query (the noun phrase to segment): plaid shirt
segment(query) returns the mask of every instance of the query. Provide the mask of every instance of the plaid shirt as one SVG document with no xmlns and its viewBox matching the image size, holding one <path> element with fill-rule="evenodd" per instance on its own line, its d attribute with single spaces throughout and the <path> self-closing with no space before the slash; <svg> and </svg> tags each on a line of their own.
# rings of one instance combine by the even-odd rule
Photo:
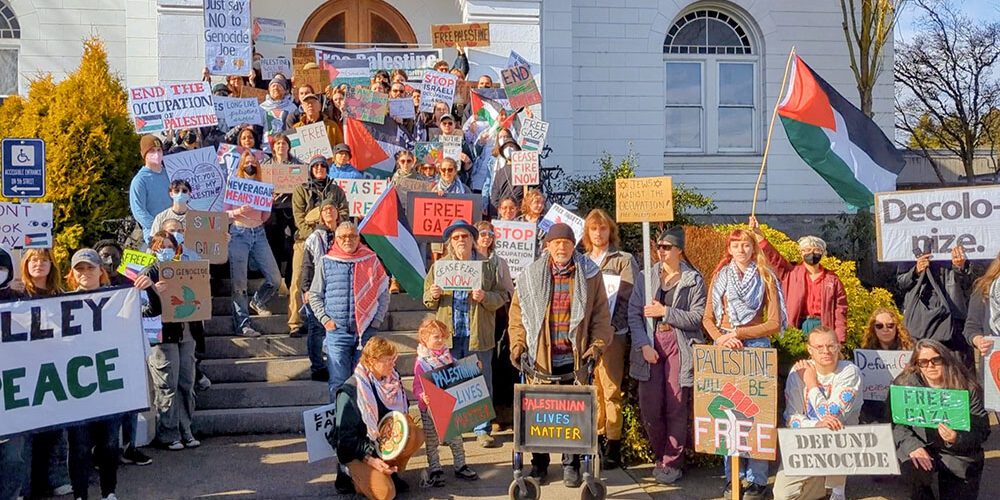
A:
<svg viewBox="0 0 1000 500">
<path fill-rule="evenodd" d="M 469 326 L 469 292 L 465 291 L 453 291 L 452 304 L 452 311 L 453 331 L 455 337 L 467 337 L 470 335 Z"/>
<path fill-rule="evenodd" d="M 575 266 L 571 263 L 567 266 L 561 267 L 551 263 L 553 285 L 552 290 L 552 298 L 550 304 L 550 328 L 552 356 L 552 367 L 560 366 L 573 365 L 574 361 L 572 342 L 570 338 L 570 319 L 573 277 Z"/>
</svg>

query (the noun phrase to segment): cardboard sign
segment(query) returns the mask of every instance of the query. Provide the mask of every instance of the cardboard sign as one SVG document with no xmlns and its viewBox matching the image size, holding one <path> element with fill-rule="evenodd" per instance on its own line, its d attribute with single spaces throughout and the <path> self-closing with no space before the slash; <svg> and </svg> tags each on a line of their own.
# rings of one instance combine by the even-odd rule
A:
<svg viewBox="0 0 1000 500">
<path fill-rule="evenodd" d="M 608 307 L 610 316 L 613 316 L 617 302 L 617 298 L 621 283 L 621 277 L 622 276 L 604 273 L 602 276 L 607 298 Z"/>
<path fill-rule="evenodd" d="M 537 228 L 536 224 L 530 222 L 493 220 L 492 224 L 494 228 L 494 251 L 507 262 L 512 277 L 516 279 L 535 259 L 536 251 L 536 242 Z"/>
<path fill-rule="evenodd" d="M 446 291 L 469 291 L 477 289 L 482 289 L 485 261 L 475 260 L 466 261 L 458 260 L 446 260 L 440 259 L 433 264 L 434 270 L 434 283 Z"/>
<path fill-rule="evenodd" d="M 411 119 L 416 117 L 416 108 L 414 107 L 412 98 L 406 97 L 407 98 L 389 99 L 388 101 L 389 115 L 395 118 L 404 119 Z"/>
<path fill-rule="evenodd" d="M 213 126 L 219 124 L 210 93 L 210 88 L 207 82 L 200 81 L 167 85 L 129 88 L 128 93 L 129 112 L 137 133 L 144 134 L 163 130 Z"/>
<path fill-rule="evenodd" d="M 900 475 L 899 463 L 896 459 L 894 442 L 891 424 L 878 424 L 878 425 L 848 426 L 839 431 L 833 431 L 823 427 L 803 428 L 783 428 L 778 430 L 782 462 L 785 474 L 789 476 L 870 475 Z"/>
<path fill-rule="evenodd" d="M 185 215 L 184 228 L 185 248 L 194 249 L 202 259 L 208 260 L 212 264 L 220 264 L 228 261 L 228 230 L 229 224 L 228 215 L 224 212 L 213 212 L 193 210 L 189 210 Z"/>
<path fill-rule="evenodd" d="M 219 162 L 219 157 L 215 149 L 211 146 L 163 156 L 163 165 L 170 180 L 185 180 L 191 185 L 192 191 L 187 207 L 197 210 L 218 211 L 222 210 L 225 187 L 225 181 L 228 174 L 226 166 Z M 235 146 L 227 145 L 234 150 L 234 157 L 226 160 L 233 160 L 234 170 L 239 158 L 235 153 Z"/>
<path fill-rule="evenodd" d="M 211 75 L 248 75 L 252 69 L 252 29 L 249 0 L 204 0 L 204 30 L 205 64 Z"/>
<path fill-rule="evenodd" d="M 156 262 L 156 257 L 151 254 L 132 249 L 126 248 L 123 252 L 122 260 L 118 268 L 116 269 L 118 273 L 127 276 L 130 270 L 134 275 Z"/>
<path fill-rule="evenodd" d="M 1000 338 L 993 338 L 993 347 L 988 356 L 984 357 L 983 362 L 983 368 L 984 380 L 981 382 L 984 389 L 984 405 L 987 410 L 996 411 L 1000 411 Z"/>
<path fill-rule="evenodd" d="M 890 389 L 890 398 L 893 423 L 918 427 L 935 428 L 941 423 L 954 430 L 969 431 L 971 425 L 969 406 L 969 396 L 968 391 L 892 385 Z"/>
<path fill-rule="evenodd" d="M 247 205 L 254 209 L 266 212 L 270 212 L 273 204 L 274 190 L 273 185 L 261 182 L 250 179 L 246 179 L 233 176 L 228 179 L 227 184 L 227 189 L 225 195 L 225 203 L 231 206 L 236 207 Z"/>
<path fill-rule="evenodd" d="M 268 98 L 268 91 L 265 89 L 260 89 L 246 85 L 241 86 L 237 95 L 232 97 L 247 98 L 255 98 L 259 103 L 263 103 Z"/>
<path fill-rule="evenodd" d="M 454 47 L 456 45 L 464 47 L 485 47 L 490 45 L 490 30 L 489 23 L 472 23 L 470 24 L 447 24 L 431 25 L 431 31 L 432 46 L 436 48 Z"/>
<path fill-rule="evenodd" d="M 335 451 L 325 436 L 335 427 L 336 404 L 334 403 L 312 409 L 303 412 L 303 418 L 305 437 L 307 449 L 308 463 L 312 463 L 335 456 Z"/>
<path fill-rule="evenodd" d="M 437 141 L 432 141 L 428 142 L 416 142 L 414 146 L 414 152 L 417 165 L 426 164 L 436 164 L 441 157 L 441 144 Z"/>
<path fill-rule="evenodd" d="M 434 71 L 425 71 L 423 77 L 419 106 L 419 111 L 433 113 L 435 102 L 442 101 L 447 105 L 449 109 L 452 107 L 458 79 L 456 76 L 449 73 Z"/>
<path fill-rule="evenodd" d="M 543 149 L 548 128 L 549 128 L 549 123 L 539 119 L 533 118 L 525 118 L 521 120 L 521 126 L 518 132 L 518 143 L 522 150 L 531 151 L 539 151 Z"/>
<path fill-rule="evenodd" d="M 281 19 L 274 19 L 255 17 L 253 27 L 253 37 L 256 42 L 279 44 L 285 44 L 285 21 Z M 271 78 L 266 76 L 263 78 Z"/>
<path fill-rule="evenodd" d="M 516 186 L 537 185 L 540 183 L 540 173 L 539 156 L 538 151 L 529 151 L 522 150 L 518 151 L 512 151 L 510 157 L 512 172 L 512 185 Z"/>
<path fill-rule="evenodd" d="M 749 348 L 733 350 L 707 345 L 694 345 L 694 427 L 695 451 L 701 453 L 771 460 L 776 459 L 777 433 L 777 350 L 772 348 Z"/>
<path fill-rule="evenodd" d="M 478 85 L 478 81 L 468 80 L 457 80 L 455 97 L 454 98 L 454 104 L 463 105 L 470 102 L 471 90 Z"/>
<path fill-rule="evenodd" d="M 288 77 L 292 74 L 292 68 L 291 61 L 284 57 L 278 57 L 276 58 L 264 58 L 260 59 L 260 65 L 262 77 L 266 80 L 269 80 L 279 73 Z"/>
<path fill-rule="evenodd" d="M 366 89 L 349 88 L 344 99 L 344 115 L 359 120 L 379 124 L 383 124 L 388 110 L 388 95 Z"/>
<path fill-rule="evenodd" d="M 876 193 L 875 198 L 876 229 L 878 246 L 878 260 L 885 262 L 913 261 L 920 255 L 931 254 L 931 260 L 951 260 L 951 248 L 962 246 L 968 259 L 993 259 L 1000 250 L 1000 185 L 970 187 Z"/>
<path fill-rule="evenodd" d="M 316 52 L 313 48 L 305 47 L 296 47 L 292 49 L 292 58 L 293 72 L 302 70 L 305 65 L 309 63 L 317 63 L 317 56 Z"/>
<path fill-rule="evenodd" d="M 293 69 L 296 87 L 304 85 L 309 85 L 317 93 L 322 93 L 330 84 L 330 77 L 328 71 L 320 68 L 310 69 Z"/>
<path fill-rule="evenodd" d="M 309 181 L 309 166 L 302 164 L 273 164 L 273 165 L 261 165 L 261 176 L 262 182 L 268 183 L 274 185 L 274 192 L 278 194 L 289 194 L 294 192 L 295 188 Z"/>
<path fill-rule="evenodd" d="M 385 70 L 390 72 L 394 69 L 403 69 L 412 81 L 420 81 L 425 71 L 432 69 L 435 63 L 443 58 L 441 49 L 378 48 L 356 49 L 336 49 L 326 48 L 316 51 L 315 58 L 327 62 L 344 59 L 368 61 L 370 75 L 374 75 L 377 70 Z"/>
<path fill-rule="evenodd" d="M 444 442 L 475 428 L 479 424 L 490 421 L 496 416 L 484 377 L 478 365 L 478 357 L 474 354 L 450 364 L 421 374 L 423 390 L 430 401 L 428 409 L 439 439 Z"/>
<path fill-rule="evenodd" d="M 561 453 L 568 454 L 597 454 L 598 445 L 596 428 L 597 418 L 596 387 L 592 385 L 579 386 L 575 385 L 544 385 L 514 384 L 514 450 L 520 452 Z"/>
<path fill-rule="evenodd" d="M 53 207 L 52 203 L 22 203 L 0 202 L 0 248 L 7 249 L 52 248 Z"/>
<path fill-rule="evenodd" d="M 864 400 L 885 401 L 888 396 L 889 388 L 896 376 L 900 374 L 909 362 L 913 351 L 870 350 L 866 349 L 854 349 L 854 361 L 862 373 L 862 392 Z"/>
<path fill-rule="evenodd" d="M 577 243 L 582 239 L 584 228 L 584 219 L 561 206 L 557 204 L 553 204 L 538 225 L 539 229 L 547 232 L 551 226 L 557 223 L 563 223 L 569 225 L 575 235 Z"/>
<path fill-rule="evenodd" d="M 515 51 L 511 49 L 506 66 L 506 67 L 523 66 L 528 67 L 529 71 L 533 71 L 532 67 L 529 61 Z"/>
<path fill-rule="evenodd" d="M 616 222 L 667 222 L 674 220 L 672 181 L 671 177 L 657 177 L 616 179 Z"/>
<path fill-rule="evenodd" d="M 389 181 L 382 179 L 335 179 L 335 181 L 345 193 L 347 197 L 349 212 L 350 217 L 365 217 L 378 199 L 384 193 L 388 186 Z"/>
<path fill-rule="evenodd" d="M 451 158 L 461 165 L 461 160 L 463 137 L 462 135 L 447 135 L 443 134 L 438 136 L 438 141 L 441 145 L 441 153 L 444 158 Z"/>
<path fill-rule="evenodd" d="M 167 290 L 160 295 L 162 308 L 162 323 L 173 323 L 210 320 L 212 315 L 212 302 L 208 259 L 193 261 L 173 261 L 157 262 L 160 280 L 167 283 Z"/>
<path fill-rule="evenodd" d="M 515 109 L 526 107 L 535 104 L 541 103 L 541 96 L 536 83 L 528 66 L 519 65 L 501 70 L 501 79 L 510 105 Z"/>
<path fill-rule="evenodd" d="M 256 98 L 237 98 L 216 96 L 212 96 L 213 104 L 216 110 L 216 114 L 223 129 L 227 129 L 241 124 L 264 125 L 263 112 Z"/>
<path fill-rule="evenodd" d="M 414 236 L 419 240 L 426 241 L 440 242 L 444 229 L 457 219 L 462 219 L 471 224 L 480 221 L 482 212 L 481 206 L 482 196 L 478 194 L 453 194 L 449 193 L 441 196 L 433 192 L 416 192 L 410 191 L 407 197 L 407 213 Z"/>
<path fill-rule="evenodd" d="M 145 349 L 147 341 L 142 329 L 139 290 L 129 287 L 68 294 L 53 297 L 25 299 L 0 303 L 0 314 L 4 319 L 4 332 L 0 357 L 4 397 L 0 399 L 0 437 L 149 408 Z"/>
<path fill-rule="evenodd" d="M 325 123 L 322 121 L 297 127 L 296 126 L 294 135 L 290 138 L 291 150 L 293 155 L 297 158 L 303 159 L 307 161 L 315 155 L 321 155 L 328 159 L 333 157 L 333 150 L 330 142 Z"/>
</svg>

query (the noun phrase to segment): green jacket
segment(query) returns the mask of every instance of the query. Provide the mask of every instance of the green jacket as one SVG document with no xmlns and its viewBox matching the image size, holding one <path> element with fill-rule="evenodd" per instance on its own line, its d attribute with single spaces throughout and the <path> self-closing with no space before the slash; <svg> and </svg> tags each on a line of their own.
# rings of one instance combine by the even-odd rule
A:
<svg viewBox="0 0 1000 500">
<path fill-rule="evenodd" d="M 485 296 L 481 302 L 475 302 L 469 299 L 469 328 L 470 332 L 469 345 L 469 351 L 485 351 L 495 347 L 495 323 L 496 311 L 502 307 L 509 299 L 508 293 L 503 287 L 496 266 L 488 260 L 483 259 L 478 253 L 474 252 L 471 260 L 480 260 L 484 262 L 483 289 Z M 434 299 L 430 290 L 434 283 L 434 268 L 436 262 L 427 271 L 424 285 L 423 302 L 426 307 L 431 310 L 436 310 L 436 319 L 447 325 L 449 333 L 448 346 L 452 347 L 451 338 L 454 334 L 452 316 L 452 291 L 444 291 L 438 299 Z M 455 260 L 450 256 L 445 255 L 438 260 Z"/>
</svg>

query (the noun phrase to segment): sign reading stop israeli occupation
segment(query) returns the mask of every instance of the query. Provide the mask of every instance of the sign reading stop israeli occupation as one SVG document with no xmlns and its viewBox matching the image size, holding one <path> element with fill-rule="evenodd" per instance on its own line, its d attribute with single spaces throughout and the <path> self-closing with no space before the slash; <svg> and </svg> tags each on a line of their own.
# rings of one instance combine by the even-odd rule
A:
<svg viewBox="0 0 1000 500">
<path fill-rule="evenodd" d="M 511 162 L 512 185 L 517 186 L 536 185 L 540 183 L 540 177 L 539 156 L 538 151 L 512 151 L 510 160 Z"/>
<path fill-rule="evenodd" d="M 440 259 L 434 263 L 434 273 L 433 277 L 434 283 L 446 291 L 469 291 L 482 288 L 485 261 L 473 260 L 450 260 Z"/>
<path fill-rule="evenodd" d="M 965 390 L 935 389 L 936 388 L 891 385 L 890 390 L 891 411 L 893 423 L 918 427 L 935 428 L 941 423 L 954 430 L 969 431 L 970 427 L 969 393 Z"/>
<path fill-rule="evenodd" d="M 695 451 L 701 453 L 772 460 L 776 459 L 777 435 L 777 350 L 772 348 L 752 348 L 732 350 L 716 346 L 694 345 L 694 429 Z"/>
<path fill-rule="evenodd" d="M 496 416 L 490 395 L 476 355 L 472 355 L 447 365 L 422 374 L 422 387 L 429 400 L 428 410 L 433 421 L 438 438 L 444 442 L 475 428 L 479 424 L 490 421 Z"/>
<path fill-rule="evenodd" d="M 989 186 L 876 193 L 875 198 L 876 228 L 879 260 L 888 262 L 913 261 L 918 255 L 931 254 L 931 260 L 951 260 L 951 249 L 957 246 L 963 247 L 968 259 L 993 259 L 1000 250 L 1000 186 Z"/>
<path fill-rule="evenodd" d="M 180 83 L 167 85 L 129 88 L 128 93 L 129 112 L 137 133 L 144 134 L 163 130 L 213 126 L 219 123 L 210 93 L 209 82 L 201 82 Z"/>
<path fill-rule="evenodd" d="M 252 44 L 250 8 L 250 0 L 204 0 L 204 27 L 205 65 L 213 75 L 246 75 L 251 72 L 252 54 Z"/>
<path fill-rule="evenodd" d="M 865 400 L 885 401 L 888 395 L 889 387 L 894 379 L 902 372 L 912 356 L 912 351 L 873 350 L 865 349 L 854 349 L 854 359 L 862 374 L 862 393 Z"/>
<path fill-rule="evenodd" d="M 423 81 L 420 94 L 419 111 L 424 112 L 433 112 L 436 101 L 443 101 L 450 109 L 452 106 L 458 80 L 456 76 L 449 73 L 434 71 L 426 71 L 423 76 Z"/>
<path fill-rule="evenodd" d="M 897 475 L 901 472 L 895 454 L 895 445 L 891 427 L 889 424 L 850 426 L 836 432 L 823 427 L 801 428 L 783 428 L 778 430 L 782 462 L 785 474 L 789 476 L 864 475 Z"/>
<path fill-rule="evenodd" d="M 495 236 L 495 252 L 507 262 L 512 277 L 517 278 L 534 260 L 535 256 L 537 225 L 529 222 L 492 220 Z"/>
<path fill-rule="evenodd" d="M 0 393 L 0 437 L 147 408 L 149 404 L 144 346 L 147 341 L 142 332 L 139 290 L 129 287 L 61 295 L 49 298 L 24 299 L 0 304 L 0 317 L 3 331 L 0 337 Z"/>
<path fill-rule="evenodd" d="M 672 193 L 672 182 L 671 177 L 648 177 L 638 178 L 616 179 L 616 221 L 620 223 L 625 222 L 659 222 L 672 221 L 674 217 Z"/>
</svg>

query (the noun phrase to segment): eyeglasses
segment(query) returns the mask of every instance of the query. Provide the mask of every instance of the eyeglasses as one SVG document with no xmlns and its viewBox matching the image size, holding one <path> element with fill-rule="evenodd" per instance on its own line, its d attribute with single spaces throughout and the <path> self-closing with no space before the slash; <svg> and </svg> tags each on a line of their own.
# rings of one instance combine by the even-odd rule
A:
<svg viewBox="0 0 1000 500">
<path fill-rule="evenodd" d="M 415 163 L 415 160 L 413 159 L 401 159 L 400 158 L 399 163 L 406 164 L 411 164 Z"/>
<path fill-rule="evenodd" d="M 490 231 L 482 231 L 478 233 L 481 236 L 492 237 L 490 238 L 494 237 L 494 233 Z"/>
<path fill-rule="evenodd" d="M 877 329 L 893 329 L 897 326 L 896 325 L 895 323 L 887 323 L 885 324 L 876 322 L 873 326 Z"/>
<path fill-rule="evenodd" d="M 465 233 L 458 233 L 460 234 L 455 234 L 450 237 L 450 239 L 455 241 L 469 239 L 470 235 Z"/>
<path fill-rule="evenodd" d="M 440 168 L 440 171 L 443 173 L 454 173 L 456 170 L 456 168 L 450 167 L 448 168 Z"/>
<path fill-rule="evenodd" d="M 834 352 L 838 350 L 839 346 L 835 344 L 817 345 L 813 345 L 809 344 L 809 347 L 817 350 L 823 352 L 823 351 L 830 352 Z"/>
<path fill-rule="evenodd" d="M 916 363 L 920 368 L 925 368 L 929 366 L 940 366 L 944 364 L 944 359 L 940 356 L 936 356 L 932 358 L 918 359 L 917 358 Z"/>
<path fill-rule="evenodd" d="M 657 244 L 657 247 L 659 250 L 668 251 L 672 250 L 674 247 L 674 245 L 666 243 L 661 243 L 663 244 Z"/>
</svg>

